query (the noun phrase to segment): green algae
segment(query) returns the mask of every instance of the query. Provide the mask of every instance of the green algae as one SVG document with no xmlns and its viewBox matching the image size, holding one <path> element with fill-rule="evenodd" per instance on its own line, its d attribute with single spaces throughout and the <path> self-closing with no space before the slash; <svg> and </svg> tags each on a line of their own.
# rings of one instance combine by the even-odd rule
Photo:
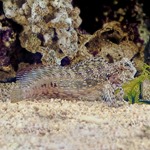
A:
<svg viewBox="0 0 150 150">
<path fill-rule="evenodd" d="M 124 92 L 124 99 L 130 103 L 132 104 L 136 103 L 141 104 L 143 103 L 150 104 L 150 100 L 146 100 L 142 99 L 141 86 L 141 85 L 143 81 L 148 79 L 149 81 L 150 79 L 150 66 L 146 64 L 144 64 L 142 68 L 142 72 L 141 75 L 126 83 L 122 85 Z"/>
</svg>

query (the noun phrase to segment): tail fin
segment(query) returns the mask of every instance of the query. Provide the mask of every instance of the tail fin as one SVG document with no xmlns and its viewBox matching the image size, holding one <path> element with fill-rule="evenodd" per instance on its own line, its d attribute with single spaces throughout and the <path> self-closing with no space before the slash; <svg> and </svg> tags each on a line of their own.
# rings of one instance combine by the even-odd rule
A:
<svg viewBox="0 0 150 150">
<path fill-rule="evenodd" d="M 30 93 L 30 95 L 32 95 L 33 89 L 31 88 L 33 84 L 33 82 L 39 79 L 39 78 L 41 79 L 44 74 L 45 69 L 41 69 L 44 67 L 41 65 L 34 65 L 30 66 L 26 68 L 19 71 L 18 72 L 16 77 L 17 81 L 17 83 L 16 87 L 12 90 L 11 97 L 11 101 L 14 102 L 18 102 L 28 98 Z"/>
</svg>

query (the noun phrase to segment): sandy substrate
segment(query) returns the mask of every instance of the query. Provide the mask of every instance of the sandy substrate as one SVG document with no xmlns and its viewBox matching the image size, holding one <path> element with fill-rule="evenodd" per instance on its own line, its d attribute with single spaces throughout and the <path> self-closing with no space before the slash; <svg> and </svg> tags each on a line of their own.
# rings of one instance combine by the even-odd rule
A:
<svg viewBox="0 0 150 150">
<path fill-rule="evenodd" d="M 76 101 L 52 100 L 42 100 L 39 102 L 23 101 L 18 103 L 0 102 L 0 149 L 5 150 L 26 150 L 30 149 L 51 150 L 115 150 L 150 150 L 150 105 L 126 105 L 116 108 L 109 107 L 104 104 L 100 102 L 85 102 L 81 101 L 77 102 Z"/>
</svg>

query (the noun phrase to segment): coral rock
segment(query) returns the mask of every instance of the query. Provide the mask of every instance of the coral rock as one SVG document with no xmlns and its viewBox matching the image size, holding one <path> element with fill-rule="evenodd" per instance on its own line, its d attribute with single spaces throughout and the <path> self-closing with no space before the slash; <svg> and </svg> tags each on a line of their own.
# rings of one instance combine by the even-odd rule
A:
<svg viewBox="0 0 150 150">
<path fill-rule="evenodd" d="M 4 2 L 3 0 L 4 9 L 6 17 L 10 18 L 17 22 L 18 23 L 23 26 L 24 29 L 20 36 L 21 45 L 29 51 L 35 53 L 35 52 L 39 52 L 43 55 L 42 59 L 43 63 L 51 63 L 51 61 L 60 62 L 56 59 L 60 59 L 65 56 L 69 56 L 71 58 L 75 56 L 78 50 L 78 45 L 77 43 L 78 39 L 77 34 L 75 28 L 78 28 L 81 22 L 79 15 L 80 12 L 78 8 L 73 8 L 72 3 L 71 5 L 71 0 L 30 0 L 25 1 L 25 0 L 21 1 L 19 0 L 15 1 L 11 0 L 5 0 Z M 55 56 L 54 60 L 51 60 L 51 53 L 55 52 L 54 56 Z M 62 52 L 61 54 L 58 52 Z"/>
<path fill-rule="evenodd" d="M 14 44 L 16 39 L 16 34 L 13 30 L 9 23 L 6 20 L 3 14 L 2 16 L 1 14 L 0 19 L 0 64 L 1 68 L 3 66 L 8 66 L 10 63 L 10 56 L 14 49 L 11 48 L 15 45 Z"/>
<path fill-rule="evenodd" d="M 128 39 L 128 34 L 122 31 L 121 26 L 119 22 L 113 21 L 114 22 L 109 22 L 105 24 L 104 24 L 103 28 L 97 31 L 92 35 L 94 36 L 89 36 L 89 40 L 87 37 L 87 40 L 84 44 L 88 52 L 93 55 L 99 55 L 104 58 L 111 63 L 120 60 L 125 57 L 129 59 L 132 59 L 138 52 L 138 48 L 134 43 L 133 41 L 129 40 Z"/>
</svg>

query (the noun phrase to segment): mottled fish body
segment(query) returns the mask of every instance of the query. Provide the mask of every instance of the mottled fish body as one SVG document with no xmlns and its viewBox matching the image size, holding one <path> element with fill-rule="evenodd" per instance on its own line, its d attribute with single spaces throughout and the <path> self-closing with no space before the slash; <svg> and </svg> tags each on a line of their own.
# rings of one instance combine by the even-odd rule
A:
<svg viewBox="0 0 150 150">
<path fill-rule="evenodd" d="M 111 64 L 106 63 L 101 57 L 95 57 L 88 60 L 80 62 L 74 66 L 68 67 L 64 67 L 56 65 L 42 66 L 35 67 L 18 72 L 17 77 L 19 88 L 15 89 L 14 93 L 12 95 L 12 99 L 15 101 L 34 99 L 53 98 L 57 98 L 70 100 L 74 99 L 81 100 L 92 100 L 90 101 L 99 100 L 104 100 L 111 104 L 116 98 L 113 92 L 118 88 L 120 88 L 122 84 L 128 80 L 133 79 L 136 72 L 136 70 L 133 65 L 128 59 L 124 59 L 118 62 Z"/>
</svg>

